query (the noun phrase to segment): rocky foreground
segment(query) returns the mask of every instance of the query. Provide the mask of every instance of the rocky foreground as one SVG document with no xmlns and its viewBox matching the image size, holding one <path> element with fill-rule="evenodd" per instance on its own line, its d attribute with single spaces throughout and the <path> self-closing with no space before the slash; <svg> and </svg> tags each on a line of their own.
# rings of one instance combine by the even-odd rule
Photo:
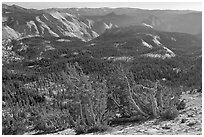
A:
<svg viewBox="0 0 204 137">
<path fill-rule="evenodd" d="M 88 135 L 202 135 L 202 93 L 197 93 L 195 94 L 184 94 L 183 93 L 182 98 L 186 100 L 186 108 L 180 111 L 180 113 L 178 117 L 173 120 L 169 121 L 161 121 L 157 119 L 147 121 L 143 123 L 127 123 L 123 125 L 112 127 L 107 131 L 102 133 L 92 133 Z M 74 135 L 75 133 L 73 130 L 69 129 L 55 133 L 53 134 L 58 135 Z"/>
</svg>

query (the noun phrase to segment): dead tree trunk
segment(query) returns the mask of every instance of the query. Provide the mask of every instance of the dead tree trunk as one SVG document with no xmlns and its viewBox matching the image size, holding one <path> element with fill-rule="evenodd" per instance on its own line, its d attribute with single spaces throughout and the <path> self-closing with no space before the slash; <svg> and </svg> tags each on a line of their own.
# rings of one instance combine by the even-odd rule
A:
<svg viewBox="0 0 204 137">
<path fill-rule="evenodd" d="M 129 83 L 127 76 L 125 74 L 124 78 L 125 77 L 128 87 L 129 94 L 131 102 L 133 105 L 133 106 L 136 110 L 137 111 L 141 114 L 145 116 L 148 116 L 148 114 L 147 114 L 141 110 L 142 109 L 138 106 L 133 98 L 132 94 L 132 90 Z"/>
</svg>

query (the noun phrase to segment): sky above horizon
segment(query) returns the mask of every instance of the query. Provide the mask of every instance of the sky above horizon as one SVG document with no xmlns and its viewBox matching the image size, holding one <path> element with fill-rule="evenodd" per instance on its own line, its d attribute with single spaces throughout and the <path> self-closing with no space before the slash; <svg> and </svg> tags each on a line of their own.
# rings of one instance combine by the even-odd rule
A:
<svg viewBox="0 0 204 137">
<path fill-rule="evenodd" d="M 166 9 L 175 10 L 193 10 L 202 11 L 202 4 L 199 2 L 3 2 L 3 4 L 12 5 L 14 4 L 25 8 L 43 9 L 50 8 L 85 8 L 83 7 L 91 8 L 108 7 L 112 8 L 123 7 L 137 8 L 146 9 L 158 9 L 162 10 Z"/>
</svg>

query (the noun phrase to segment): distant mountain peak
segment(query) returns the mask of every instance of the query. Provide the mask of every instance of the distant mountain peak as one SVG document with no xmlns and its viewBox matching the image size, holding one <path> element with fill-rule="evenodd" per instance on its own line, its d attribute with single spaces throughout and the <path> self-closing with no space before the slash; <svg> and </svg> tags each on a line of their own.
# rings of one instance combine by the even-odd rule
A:
<svg viewBox="0 0 204 137">
<path fill-rule="evenodd" d="M 22 7 L 15 4 L 14 4 L 10 6 L 9 7 L 13 9 L 23 10 L 27 10 L 27 9 Z"/>
<path fill-rule="evenodd" d="M 31 9 L 24 8 L 15 4 L 11 5 L 2 4 L 2 10 L 5 11 L 3 10 L 7 11 L 7 9 L 9 13 L 10 11 L 15 12 L 20 12 L 18 11 L 23 12 L 28 12 L 26 13 L 30 12 Z M 36 9 L 36 11 L 37 11 L 37 10 Z"/>
</svg>

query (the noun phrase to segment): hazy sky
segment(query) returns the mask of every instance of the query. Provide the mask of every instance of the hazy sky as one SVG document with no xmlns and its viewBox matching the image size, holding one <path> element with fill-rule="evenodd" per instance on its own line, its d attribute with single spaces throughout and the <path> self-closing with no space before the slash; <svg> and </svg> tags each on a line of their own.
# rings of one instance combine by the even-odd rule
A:
<svg viewBox="0 0 204 137">
<path fill-rule="evenodd" d="M 47 8 L 67 8 L 76 7 L 80 8 L 85 7 L 91 8 L 100 7 L 114 7 L 112 8 L 119 7 L 130 7 L 134 8 L 151 9 L 164 9 L 183 10 L 197 10 L 201 11 L 202 10 L 202 6 L 201 3 L 197 2 L 8 2 L 2 2 L 9 5 L 15 4 L 26 8 L 44 9 Z"/>
</svg>

